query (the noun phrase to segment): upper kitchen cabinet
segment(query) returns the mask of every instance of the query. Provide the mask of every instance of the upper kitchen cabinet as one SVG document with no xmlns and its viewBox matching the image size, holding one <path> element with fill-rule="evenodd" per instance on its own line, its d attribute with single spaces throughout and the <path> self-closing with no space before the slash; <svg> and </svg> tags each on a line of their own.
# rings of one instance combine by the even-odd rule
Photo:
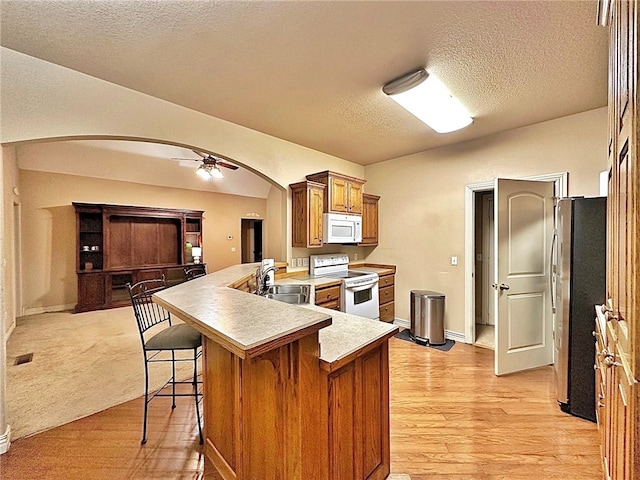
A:
<svg viewBox="0 0 640 480">
<path fill-rule="evenodd" d="M 325 197 L 325 184 L 309 181 L 304 181 L 289 185 L 292 192 L 292 247 L 310 248 L 321 247 L 323 244 L 323 225 L 322 220 Z"/>
<path fill-rule="evenodd" d="M 375 195 L 367 194 L 362 194 L 362 240 L 359 245 L 364 246 L 374 246 L 378 244 L 378 204 L 380 197 Z"/>
<path fill-rule="evenodd" d="M 338 213 L 360 215 L 363 213 L 363 186 L 366 180 L 359 179 L 352 177 L 329 171 L 325 171 L 305 176 L 307 180 L 324 184 L 327 188 L 324 200 L 324 213 Z"/>
</svg>

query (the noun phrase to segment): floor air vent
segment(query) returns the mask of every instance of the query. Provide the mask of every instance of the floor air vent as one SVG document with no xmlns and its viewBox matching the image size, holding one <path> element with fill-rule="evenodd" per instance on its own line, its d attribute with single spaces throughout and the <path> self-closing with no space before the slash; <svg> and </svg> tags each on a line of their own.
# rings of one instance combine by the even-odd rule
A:
<svg viewBox="0 0 640 480">
<path fill-rule="evenodd" d="M 14 366 L 15 365 L 19 365 L 31 362 L 33 358 L 33 353 L 29 353 L 27 354 L 20 355 L 15 358 Z"/>
</svg>

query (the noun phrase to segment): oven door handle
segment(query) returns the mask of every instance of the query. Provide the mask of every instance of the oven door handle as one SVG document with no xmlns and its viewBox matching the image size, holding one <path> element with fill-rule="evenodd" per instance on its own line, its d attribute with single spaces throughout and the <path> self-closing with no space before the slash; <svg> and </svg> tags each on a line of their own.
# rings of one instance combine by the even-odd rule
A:
<svg viewBox="0 0 640 480">
<path fill-rule="evenodd" d="M 345 289 L 351 291 L 356 292 L 366 290 L 371 288 L 379 283 L 379 282 L 380 281 L 376 280 L 375 281 L 369 282 L 365 284 L 360 284 L 356 286 L 349 287 L 345 286 Z"/>
</svg>

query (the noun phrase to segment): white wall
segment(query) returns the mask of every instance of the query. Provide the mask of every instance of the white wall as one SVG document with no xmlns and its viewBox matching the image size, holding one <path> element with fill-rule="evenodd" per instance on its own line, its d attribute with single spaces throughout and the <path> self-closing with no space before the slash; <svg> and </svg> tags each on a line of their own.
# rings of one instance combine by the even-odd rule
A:
<svg viewBox="0 0 640 480">
<path fill-rule="evenodd" d="M 466 259 L 464 255 L 464 201 L 465 185 L 493 180 L 494 177 L 517 177 L 569 171 L 569 195 L 597 196 L 599 192 L 599 172 L 607 167 L 607 108 L 602 108 L 494 135 L 477 140 L 368 166 L 365 171 L 367 190 L 380 195 L 380 244 L 366 259 L 371 262 L 397 264 L 396 287 L 396 317 L 408 320 L 410 291 L 414 289 L 434 290 L 446 294 L 445 329 L 464 334 L 464 275 Z M 450 256 L 458 256 L 458 266 L 450 266 Z"/>
</svg>

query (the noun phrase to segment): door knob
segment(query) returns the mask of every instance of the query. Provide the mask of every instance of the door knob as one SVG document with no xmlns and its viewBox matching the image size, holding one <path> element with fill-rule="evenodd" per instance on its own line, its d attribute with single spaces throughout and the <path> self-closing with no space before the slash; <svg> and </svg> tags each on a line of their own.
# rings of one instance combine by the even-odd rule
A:
<svg viewBox="0 0 640 480">
<path fill-rule="evenodd" d="M 502 283 L 499 286 L 500 290 L 508 290 L 510 289 L 509 285 Z"/>
</svg>

